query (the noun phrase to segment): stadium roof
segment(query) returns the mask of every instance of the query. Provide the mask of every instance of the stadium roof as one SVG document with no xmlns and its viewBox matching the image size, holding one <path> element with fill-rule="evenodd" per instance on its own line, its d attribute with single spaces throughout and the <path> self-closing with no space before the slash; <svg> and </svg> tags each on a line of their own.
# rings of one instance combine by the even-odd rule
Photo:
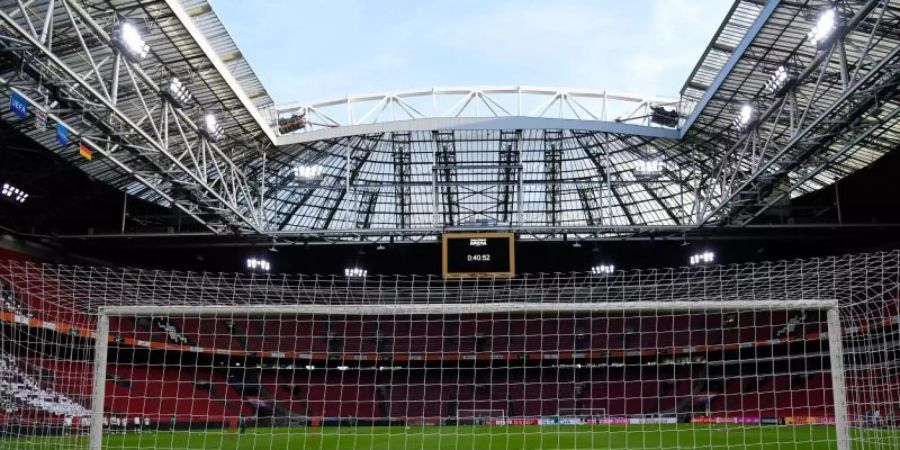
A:
<svg viewBox="0 0 900 450">
<path fill-rule="evenodd" d="M 217 233 L 248 232 L 278 236 L 310 236 L 342 240 L 431 239 L 443 230 L 469 226 L 510 229 L 536 238 L 633 234 L 656 228 L 682 232 L 708 225 L 744 226 L 787 199 L 819 189 L 865 166 L 900 144 L 897 91 L 900 18 L 897 5 L 885 0 L 837 4 L 838 28 L 818 47 L 807 36 L 831 1 L 736 1 L 677 98 L 667 99 L 580 89 L 515 87 L 439 88 L 359 96 L 300 105 L 275 106 L 206 1 L 142 1 L 20 2 L 0 0 L 0 22 L 5 34 L 4 95 L 14 94 L 64 126 L 74 138 L 62 145 L 53 126 L 43 128 L 6 110 L 3 118 L 98 179 L 140 197 L 180 209 Z M 151 52 L 142 62 L 123 57 L 112 30 L 124 21 L 137 25 Z M 178 109 L 163 95 L 171 77 L 177 75 L 197 101 Z M 778 67 L 785 67 L 787 85 L 776 94 L 766 87 Z M 204 127 L 207 113 L 215 114 L 224 136 L 215 140 Z M 677 126 L 671 127 L 654 107 L 678 111 Z M 81 143 L 98 153 L 91 161 L 83 160 L 72 146 Z M 734 122 L 747 104 L 746 123 Z"/>
</svg>

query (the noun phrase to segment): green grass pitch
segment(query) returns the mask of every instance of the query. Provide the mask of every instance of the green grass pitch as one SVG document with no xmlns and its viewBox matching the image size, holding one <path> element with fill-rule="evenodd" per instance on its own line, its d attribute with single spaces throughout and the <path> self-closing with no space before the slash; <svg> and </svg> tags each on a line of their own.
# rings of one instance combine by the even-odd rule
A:
<svg viewBox="0 0 900 450">
<path fill-rule="evenodd" d="M 527 450 L 622 449 L 771 450 L 825 450 L 834 447 L 835 429 L 825 426 L 736 426 L 685 424 L 681 425 L 513 426 L 445 426 L 381 427 L 265 428 L 249 429 L 242 435 L 230 430 L 131 433 L 105 436 L 104 449 L 227 450 L 294 450 L 305 449 L 328 450 L 425 450 L 429 449 L 452 450 L 470 450 L 517 449 Z M 0 438 L 0 448 L 7 450 L 59 450 L 87 448 L 87 436 L 62 437 Z M 884 450 L 900 448 L 900 432 L 883 430 L 854 430 L 853 441 L 865 442 L 865 450 Z"/>
</svg>

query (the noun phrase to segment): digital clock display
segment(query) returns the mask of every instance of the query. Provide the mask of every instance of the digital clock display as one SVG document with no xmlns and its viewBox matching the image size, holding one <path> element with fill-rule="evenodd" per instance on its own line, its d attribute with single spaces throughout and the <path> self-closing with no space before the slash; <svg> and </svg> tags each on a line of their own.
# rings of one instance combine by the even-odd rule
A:
<svg viewBox="0 0 900 450">
<path fill-rule="evenodd" d="M 450 233 L 443 236 L 443 272 L 445 278 L 465 278 L 499 276 L 504 277 L 510 277 L 514 275 L 514 236 L 510 233 Z"/>
</svg>

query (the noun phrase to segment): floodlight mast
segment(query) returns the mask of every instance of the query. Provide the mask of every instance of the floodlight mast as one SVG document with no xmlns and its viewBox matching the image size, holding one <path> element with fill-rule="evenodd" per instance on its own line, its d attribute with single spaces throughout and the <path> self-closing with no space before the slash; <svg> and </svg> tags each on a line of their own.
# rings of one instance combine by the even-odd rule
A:
<svg viewBox="0 0 900 450">
<path fill-rule="evenodd" d="M 839 26 L 839 18 L 835 8 L 831 7 L 821 13 L 816 23 L 807 35 L 810 42 L 819 49 L 827 48 L 836 32 Z"/>
<path fill-rule="evenodd" d="M 162 91 L 164 96 L 177 108 L 186 108 L 193 100 L 193 96 L 181 80 L 176 77 L 172 77 L 169 82 L 166 89 Z"/>
<path fill-rule="evenodd" d="M 2 188 L 0 188 L 0 196 L 7 197 L 12 201 L 21 204 L 25 202 L 28 198 L 29 194 L 23 190 L 9 183 L 3 183 Z"/>
<path fill-rule="evenodd" d="M 113 38 L 114 43 L 124 55 L 134 62 L 138 62 L 146 57 L 149 53 L 149 47 L 146 43 L 135 25 L 128 21 L 123 20 L 117 23 L 114 29 Z"/>
<path fill-rule="evenodd" d="M 224 135 L 224 131 L 215 114 L 211 112 L 206 112 L 203 116 L 202 126 L 200 128 L 200 132 L 209 140 L 213 142 L 219 141 Z"/>
</svg>

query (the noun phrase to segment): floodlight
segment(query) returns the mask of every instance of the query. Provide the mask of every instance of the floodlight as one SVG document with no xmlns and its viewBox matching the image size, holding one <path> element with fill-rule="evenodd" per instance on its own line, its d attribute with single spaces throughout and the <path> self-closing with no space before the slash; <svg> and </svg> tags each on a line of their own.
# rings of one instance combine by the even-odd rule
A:
<svg viewBox="0 0 900 450">
<path fill-rule="evenodd" d="M 766 86 L 770 93 L 771 93 L 777 97 L 782 97 L 793 84 L 796 80 L 796 75 L 791 73 L 789 67 L 785 65 L 780 65 L 767 81 Z"/>
<path fill-rule="evenodd" d="M 634 170 L 634 175 L 638 178 L 655 178 L 661 175 L 665 166 L 661 160 L 657 159 L 650 159 L 638 161 Z"/>
<path fill-rule="evenodd" d="M 308 123 L 305 114 L 292 114 L 291 116 L 283 118 L 278 118 L 278 130 L 280 134 L 287 134 L 306 127 Z"/>
<path fill-rule="evenodd" d="M 661 106 L 650 106 L 652 112 L 650 120 L 653 123 L 672 128 L 677 127 L 679 119 L 678 111 L 674 109 L 668 110 Z"/>
<path fill-rule="evenodd" d="M 214 142 L 222 138 L 224 131 L 213 113 L 209 112 L 204 115 L 202 127 L 200 129 L 202 134 L 203 134 L 210 140 Z"/>
<path fill-rule="evenodd" d="M 808 34 L 809 41 L 815 46 L 819 48 L 825 47 L 829 43 L 837 27 L 837 12 L 833 7 L 824 11 L 819 17 L 815 26 L 810 31 Z"/>
<path fill-rule="evenodd" d="M 2 188 L 0 188 L 0 195 L 9 199 L 17 203 L 21 204 L 25 202 L 29 196 L 29 194 L 17 187 L 8 183 L 3 183 Z"/>
<path fill-rule="evenodd" d="M 323 169 L 320 165 L 312 164 L 299 164 L 293 167 L 292 172 L 295 178 L 308 181 L 315 180 L 320 180 L 322 177 Z"/>
<path fill-rule="evenodd" d="M 163 93 L 177 108 L 182 108 L 191 103 L 193 99 L 192 95 L 184 84 L 176 77 L 172 77 L 169 82 L 167 88 Z"/>
<path fill-rule="evenodd" d="M 367 276 L 367 270 L 357 267 L 350 268 L 345 268 L 345 277 L 350 278 L 363 278 Z"/>
<path fill-rule="evenodd" d="M 739 114 L 733 119 L 733 124 L 737 129 L 742 130 L 749 128 L 751 124 L 755 121 L 756 117 L 756 111 L 750 104 L 746 104 L 741 107 Z"/>
<path fill-rule="evenodd" d="M 714 253 L 710 251 L 704 251 L 706 252 L 696 254 L 691 256 L 689 260 L 690 265 L 703 265 L 712 263 L 714 261 L 715 257 Z"/>
<path fill-rule="evenodd" d="M 260 258 L 248 258 L 246 261 L 247 268 L 253 271 L 258 271 L 267 272 L 271 270 L 271 264 L 267 260 Z"/>
<path fill-rule="evenodd" d="M 591 267 L 591 273 L 595 275 L 605 275 L 612 274 L 615 270 L 614 265 L 610 264 L 602 264 Z"/>
<path fill-rule="evenodd" d="M 147 56 L 149 52 L 149 47 L 146 43 L 135 25 L 126 21 L 121 21 L 115 26 L 113 34 L 113 43 L 118 49 L 130 59 L 138 61 Z"/>
</svg>

